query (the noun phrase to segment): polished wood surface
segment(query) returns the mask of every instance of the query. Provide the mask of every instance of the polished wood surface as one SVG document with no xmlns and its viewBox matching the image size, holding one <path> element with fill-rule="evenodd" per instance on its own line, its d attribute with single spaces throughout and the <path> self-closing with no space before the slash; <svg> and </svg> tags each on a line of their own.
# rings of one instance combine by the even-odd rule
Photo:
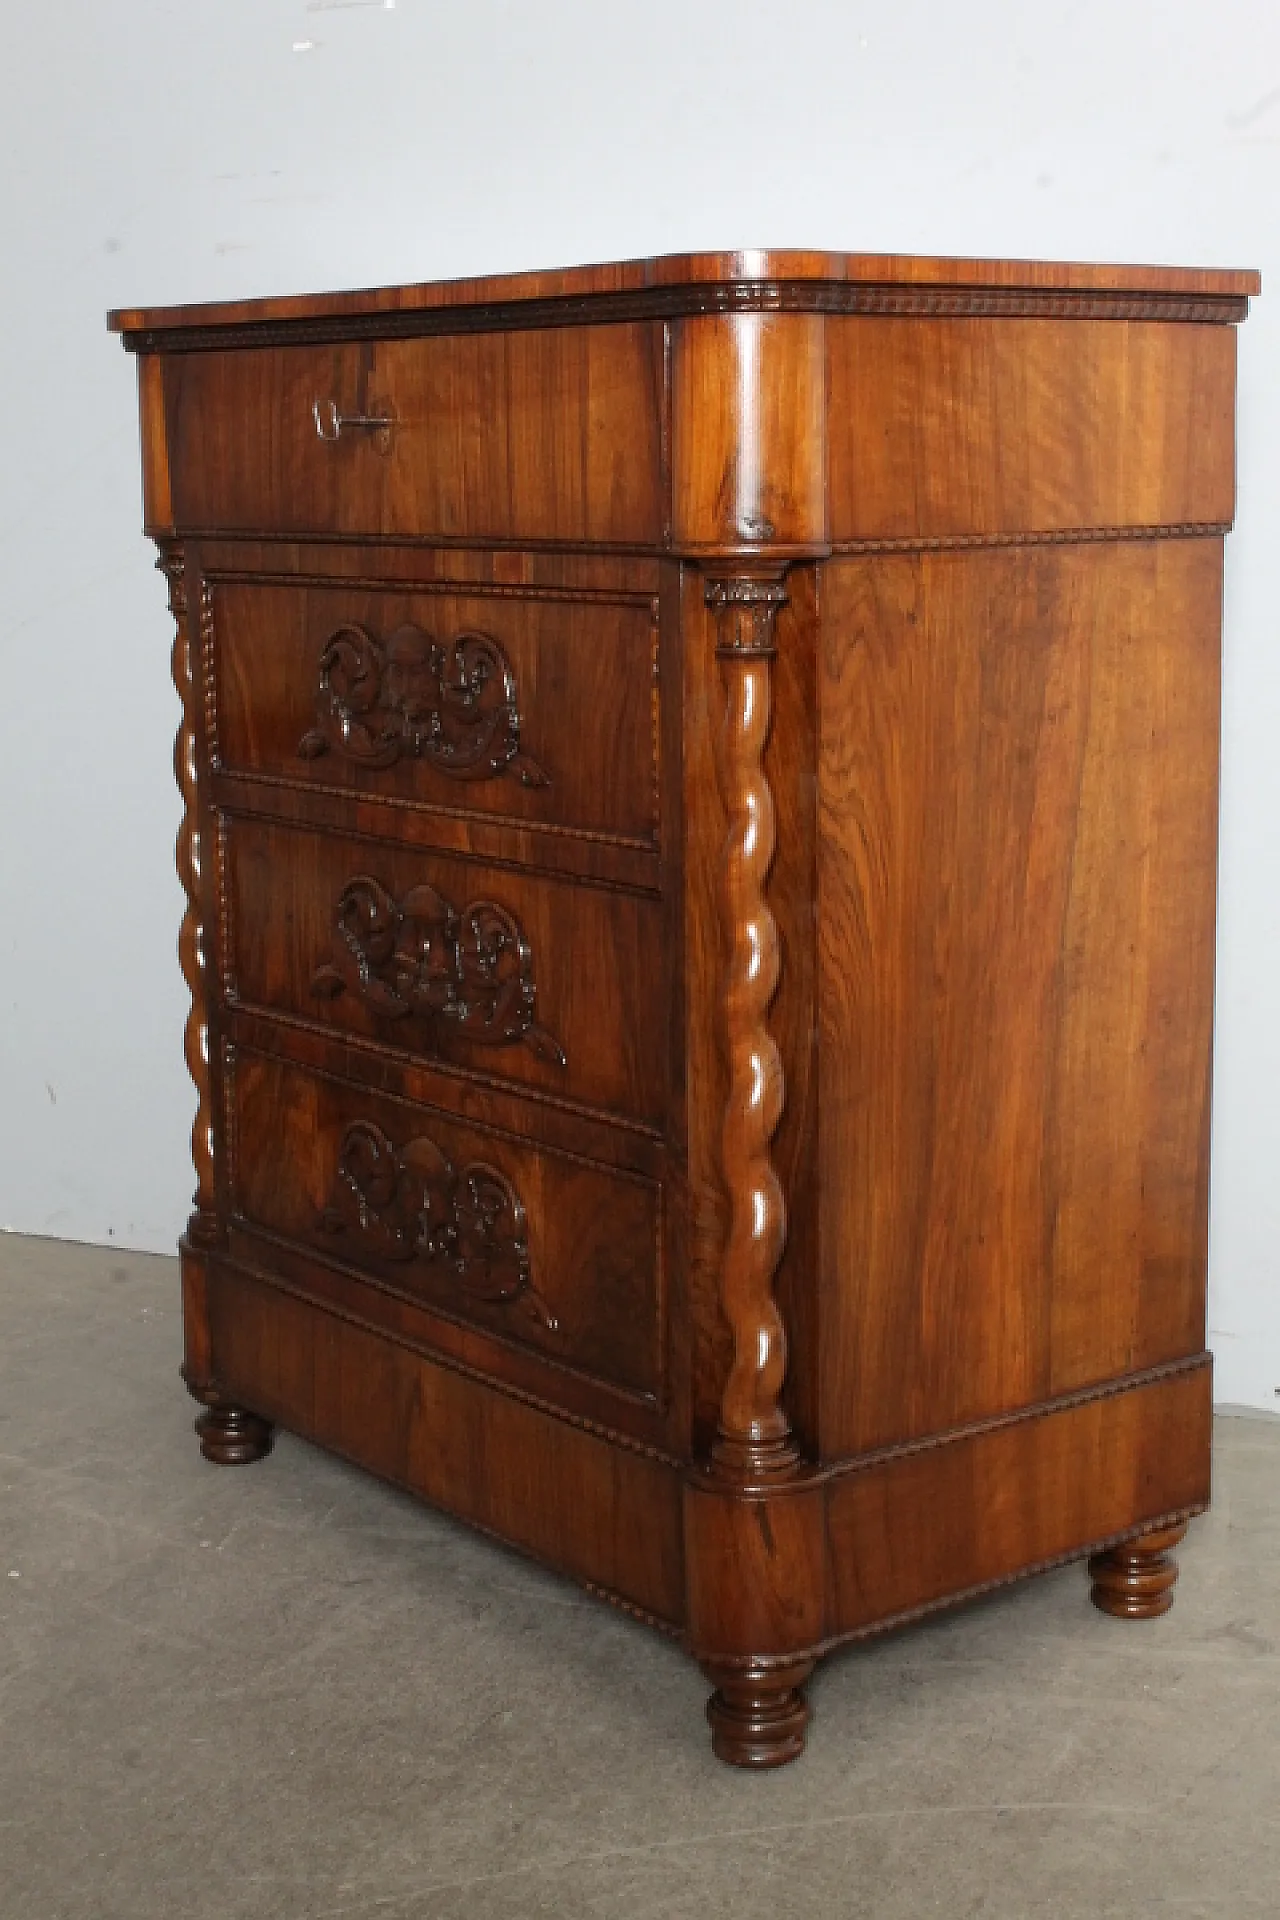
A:
<svg viewBox="0 0 1280 1920">
<path fill-rule="evenodd" d="M 677 1632 L 684 1614 L 680 1473 L 674 1464 L 558 1414 L 531 1396 L 503 1390 L 469 1370 L 386 1337 L 353 1314 L 331 1312 L 279 1285 L 273 1276 L 222 1260 L 211 1304 L 212 1336 L 228 1379 L 249 1388 L 260 1416 L 299 1432 L 593 1586 L 659 1626 Z"/>
<path fill-rule="evenodd" d="M 721 1165 L 731 1213 L 723 1247 L 718 1298 L 732 1338 L 732 1356 L 721 1400 L 714 1460 L 729 1478 L 751 1481 L 793 1471 L 798 1457 L 779 1398 L 787 1366 L 786 1334 L 772 1288 L 786 1239 L 786 1202 L 770 1151 L 784 1105 L 785 1085 L 781 1056 L 766 1022 L 781 972 L 778 929 L 766 898 L 766 883 L 775 852 L 775 811 L 763 760 L 771 726 L 771 672 L 776 614 L 786 595 L 779 581 L 766 577 L 712 579 L 705 594 L 716 618 L 726 697 L 722 750 L 724 799 L 728 825 L 721 880 L 721 917 L 730 939 L 720 1000 L 728 1083 L 721 1133 Z"/>
<path fill-rule="evenodd" d="M 867 318 L 828 321 L 832 543 L 951 541 L 1001 534 L 1229 524 L 1234 512 L 1233 431 L 1236 335 L 1222 326 L 1002 318 Z"/>
<path fill-rule="evenodd" d="M 249 578 L 218 569 L 210 582 L 220 664 L 219 747 L 224 768 L 302 789 L 322 788 L 449 814 L 523 821 L 546 828 L 577 829 L 619 843 L 656 848 L 660 825 L 658 620 L 656 591 L 519 587 L 482 581 L 445 592 L 428 580 L 409 592 L 396 580 L 344 587 L 323 571 L 309 578 L 265 572 Z M 509 693 L 493 670 L 482 698 L 468 708 L 467 650 L 483 668 L 487 658 L 479 640 L 509 673 Z M 447 756 L 431 723 L 452 713 L 454 753 Z M 494 730 L 498 706 L 513 708 L 516 724 Z M 432 648 L 442 661 L 439 673 L 430 672 Z"/>
<path fill-rule="evenodd" d="M 954 1598 L 991 1590 L 1028 1569 L 1046 1568 L 1078 1553 L 1080 1540 L 1099 1542 L 1204 1509 L 1209 1497 L 1211 1373 L 1201 1355 L 1180 1368 L 1112 1383 L 1116 1388 L 1042 1404 L 1006 1420 L 862 1459 L 855 1469 L 831 1481 L 827 1503 L 831 1638 L 850 1639 L 923 1614 Z"/>
<path fill-rule="evenodd" d="M 1066 1559 L 1089 1557 L 1094 1604 L 1124 1618 L 1151 1618 L 1171 1603 L 1177 1539 L 1208 1500 L 1210 1384 L 1204 1320 L 1223 536 L 1233 515 L 1235 333 L 1256 275 L 760 252 L 112 317 L 138 355 L 144 506 L 174 610 L 188 1061 L 196 1092 L 195 1205 L 182 1247 L 184 1366 L 205 1458 L 229 1466 L 263 1458 L 277 1424 L 316 1440 L 534 1555 L 683 1642 L 708 1676 L 714 1750 L 741 1767 L 782 1765 L 803 1748 L 808 1674 L 825 1652 Z"/>
<path fill-rule="evenodd" d="M 164 377 L 172 509 L 187 528 L 459 539 L 521 538 L 587 544 L 651 544 L 661 535 L 663 504 L 658 400 L 662 382 L 661 340 L 649 325 L 617 325 L 310 349 L 298 347 L 173 356 Z M 313 409 L 333 404 L 346 416 L 390 419 L 386 435 L 355 427 L 331 441 L 318 433 Z"/>
<path fill-rule="evenodd" d="M 377 1319 L 382 1291 L 406 1295 L 502 1340 L 534 1348 L 549 1365 L 574 1369 L 656 1402 L 661 1393 L 663 1369 L 659 1187 L 651 1179 L 514 1137 L 504 1129 L 393 1099 L 247 1052 L 236 1060 L 233 1114 L 238 1143 L 232 1178 L 237 1216 L 370 1281 L 359 1293 L 365 1314 Z"/>
<path fill-rule="evenodd" d="M 448 857 L 244 819 L 229 827 L 229 932 L 236 997 L 240 1002 L 354 1034 L 468 1072 L 536 1088 L 552 1097 L 662 1128 L 668 1089 L 661 1039 L 668 1019 L 662 901 L 645 895 L 553 880 Z"/>
<path fill-rule="evenodd" d="M 414 310 L 472 308 L 490 303 L 593 297 L 658 288 L 732 288 L 735 292 L 774 281 L 838 285 L 864 283 L 891 288 L 965 288 L 1244 298 L 1261 290 L 1257 272 L 1155 267 L 755 249 L 736 252 L 712 252 L 365 290 L 178 307 L 118 310 L 108 318 L 112 329 L 126 334 L 152 328 L 206 327 L 256 321 L 294 321 L 367 313 L 384 316 Z"/>
<path fill-rule="evenodd" d="M 823 1452 L 851 1453 L 904 1441 L 1162 1362 L 1201 1345 L 1207 1221 L 1221 543 L 1203 539 L 866 558 L 827 569 L 820 758 L 820 1092 L 823 1168 Z"/>
<path fill-rule="evenodd" d="M 1157 1529 L 1090 1558 L 1088 1569 L 1092 1581 L 1091 1598 L 1099 1609 L 1120 1618 L 1148 1619 L 1164 1614 L 1172 1604 L 1177 1568 L 1171 1551 L 1186 1536 L 1187 1522 L 1180 1522 L 1173 1526 Z"/>
<path fill-rule="evenodd" d="M 825 540 L 826 418 L 824 327 L 819 317 L 748 314 L 690 317 L 674 334 L 672 374 L 672 517 L 674 538 L 683 552 L 717 558 L 762 545 L 784 552 Z"/>
<path fill-rule="evenodd" d="M 210 1395 L 208 1409 L 195 1420 L 195 1430 L 201 1442 L 201 1451 L 205 1459 L 216 1465 L 245 1465 L 266 1457 L 274 1445 L 272 1424 L 243 1409 L 222 1403 L 215 1395 Z"/>
</svg>

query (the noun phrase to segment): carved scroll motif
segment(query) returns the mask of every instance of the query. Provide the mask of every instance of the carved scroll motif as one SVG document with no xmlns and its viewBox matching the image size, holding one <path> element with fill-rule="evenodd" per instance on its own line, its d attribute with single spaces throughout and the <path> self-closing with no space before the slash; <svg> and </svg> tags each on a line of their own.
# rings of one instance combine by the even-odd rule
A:
<svg viewBox="0 0 1280 1920">
<path fill-rule="evenodd" d="M 381 1261 L 422 1264 L 454 1282 L 466 1298 L 498 1306 L 518 1305 L 550 1332 L 559 1324 L 532 1283 L 525 1210 L 512 1185 L 496 1168 L 477 1161 L 457 1169 L 429 1136 L 416 1137 L 398 1149 L 373 1123 L 361 1121 L 349 1125 L 342 1139 L 330 1203 L 320 1218 L 327 1236 L 357 1239 L 363 1252 Z"/>
<path fill-rule="evenodd" d="M 374 1013 L 397 1020 L 413 1016 L 435 1028 L 450 1027 L 467 1040 L 490 1047 L 522 1043 L 543 1060 L 564 1069 L 566 1056 L 554 1037 L 534 1020 L 536 995 L 531 948 L 515 918 L 501 906 L 483 901 L 470 903 L 459 912 L 442 894 L 427 884 L 414 887 L 399 901 L 372 876 L 356 876 L 343 887 L 334 914 L 335 964 L 321 965 L 312 976 L 311 992 L 330 999 L 352 990 Z"/>
<path fill-rule="evenodd" d="M 722 993 L 722 1015 L 729 1084 L 721 1138 L 722 1171 L 730 1205 L 730 1223 L 721 1268 L 721 1304 L 732 1333 L 732 1362 L 722 1397 L 715 1461 L 722 1470 L 749 1481 L 792 1471 L 798 1456 L 779 1398 L 787 1366 L 787 1342 L 772 1287 L 786 1241 L 786 1202 L 769 1152 L 786 1096 L 781 1059 L 766 1022 L 779 979 L 779 937 L 764 891 L 775 848 L 774 804 L 762 762 L 771 724 L 771 668 L 776 614 L 788 597 L 778 576 L 713 579 L 706 584 L 706 603 L 717 618 L 717 654 L 721 661 L 727 699 L 722 770 L 728 826 L 722 870 L 722 910 L 728 950 Z"/>
<path fill-rule="evenodd" d="M 207 1018 L 208 974 L 205 933 L 200 916 L 200 887 L 204 849 L 200 830 L 197 731 L 198 681 L 189 614 L 184 551 L 178 544 L 162 544 L 157 566 L 167 577 L 170 610 L 177 625 L 171 663 L 174 682 L 183 707 L 175 744 L 174 766 L 184 808 L 176 845 L 176 867 L 187 900 L 178 940 L 179 963 L 192 999 L 184 1034 L 185 1059 L 197 1094 L 197 1110 L 192 1133 L 192 1154 L 196 1177 L 193 1212 L 187 1228 L 191 1240 L 210 1245 L 218 1239 L 214 1174 L 214 1130 L 210 1091 L 209 1035 Z"/>
<path fill-rule="evenodd" d="M 499 641 L 479 631 L 464 631 L 442 644 L 413 624 L 402 625 L 382 644 L 364 627 L 350 622 L 332 632 L 320 657 L 316 726 L 304 735 L 297 750 L 302 759 L 315 759 L 332 750 L 358 765 L 383 769 L 406 757 L 418 757 L 440 772 L 460 780 L 484 780 L 508 774 L 529 789 L 549 786 L 549 775 L 520 746 L 521 719 L 515 673 Z"/>
</svg>

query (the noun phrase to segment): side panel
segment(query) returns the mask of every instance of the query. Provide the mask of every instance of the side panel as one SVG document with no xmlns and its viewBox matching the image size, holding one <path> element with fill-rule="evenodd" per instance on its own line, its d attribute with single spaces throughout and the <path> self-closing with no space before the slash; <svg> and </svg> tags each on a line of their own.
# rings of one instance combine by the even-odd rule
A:
<svg viewBox="0 0 1280 1920">
<path fill-rule="evenodd" d="M 822 1451 L 828 1460 L 932 1434 L 1199 1351 L 1203 1347 L 1218 748 L 1221 540 L 1206 539 L 879 556 L 833 563 L 824 573 L 819 727 L 819 955 L 822 1230 Z"/>
<path fill-rule="evenodd" d="M 1233 516 L 1234 329 L 1210 325 L 1040 319 L 831 318 L 827 324 L 830 420 L 830 517 L 832 542 L 949 539 L 1032 531 L 1228 523 Z"/>
</svg>

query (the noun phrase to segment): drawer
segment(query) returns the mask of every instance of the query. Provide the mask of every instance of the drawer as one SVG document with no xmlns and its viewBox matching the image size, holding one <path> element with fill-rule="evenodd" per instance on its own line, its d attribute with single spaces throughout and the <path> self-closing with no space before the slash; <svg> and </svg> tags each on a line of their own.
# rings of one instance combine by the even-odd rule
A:
<svg viewBox="0 0 1280 1920">
<path fill-rule="evenodd" d="M 663 535 L 661 330 L 643 323 L 450 336 L 349 345 L 260 348 L 168 356 L 163 369 L 173 511 L 179 529 L 620 544 L 658 543 Z M 320 437 L 316 409 L 327 434 L 333 432 L 333 416 L 389 419 L 388 430 L 344 426 L 338 439 Z"/>
<path fill-rule="evenodd" d="M 656 1182 L 521 1141 L 509 1134 L 408 1102 L 390 1099 L 258 1053 L 240 1052 L 231 1065 L 231 1093 L 234 1115 L 233 1206 L 240 1219 L 367 1280 L 360 1309 L 376 1320 L 380 1290 L 630 1394 L 659 1398 L 663 1325 L 660 1188 Z"/>
<path fill-rule="evenodd" d="M 227 832 L 231 981 L 244 1004 L 309 1020 L 348 1034 L 660 1128 L 664 1119 L 668 1023 L 662 903 L 657 899 L 496 869 L 475 862 L 243 818 L 229 822 Z"/>
<path fill-rule="evenodd" d="M 480 583 L 453 591 L 237 576 L 210 570 L 207 576 L 216 668 L 218 757 L 227 769 L 410 804 L 537 823 L 656 847 L 659 803 L 658 631 L 655 601 L 644 595 L 506 589 Z"/>
</svg>

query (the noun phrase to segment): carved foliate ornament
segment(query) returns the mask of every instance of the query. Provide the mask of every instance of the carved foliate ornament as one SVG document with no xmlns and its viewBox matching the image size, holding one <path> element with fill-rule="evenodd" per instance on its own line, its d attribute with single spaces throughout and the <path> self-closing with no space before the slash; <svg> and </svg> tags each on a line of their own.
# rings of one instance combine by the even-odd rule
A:
<svg viewBox="0 0 1280 1920">
<path fill-rule="evenodd" d="M 517 920 L 503 907 L 488 901 L 472 902 L 459 910 L 428 883 L 411 888 L 399 901 L 373 877 L 361 875 L 347 881 L 334 908 L 334 962 L 320 966 L 312 976 L 311 993 L 328 1000 L 353 991 L 374 1013 L 396 1021 L 412 1017 L 426 1023 L 429 1035 L 450 1029 L 466 1040 L 494 1047 L 523 1043 L 540 1059 L 564 1069 L 566 1056 L 555 1038 L 534 1020 L 536 993 L 531 948 Z"/>
<path fill-rule="evenodd" d="M 495 1167 L 476 1161 L 457 1169 L 429 1136 L 417 1136 L 398 1148 L 373 1122 L 359 1121 L 348 1126 L 342 1138 L 331 1196 L 319 1223 L 326 1237 L 357 1242 L 360 1251 L 378 1261 L 421 1265 L 451 1282 L 466 1299 L 498 1306 L 518 1305 L 551 1333 L 558 1323 L 532 1281 L 525 1209 L 510 1182 Z"/>
<path fill-rule="evenodd" d="M 469 629 L 443 644 L 413 624 L 400 625 L 383 643 L 358 623 L 345 623 L 330 635 L 320 657 L 316 724 L 299 742 L 298 755 L 309 761 L 332 751 L 358 765 L 383 769 L 404 758 L 419 758 L 441 773 L 466 782 L 508 775 L 529 789 L 549 786 L 548 774 L 520 745 L 521 718 L 515 672 L 497 639 Z"/>
</svg>

